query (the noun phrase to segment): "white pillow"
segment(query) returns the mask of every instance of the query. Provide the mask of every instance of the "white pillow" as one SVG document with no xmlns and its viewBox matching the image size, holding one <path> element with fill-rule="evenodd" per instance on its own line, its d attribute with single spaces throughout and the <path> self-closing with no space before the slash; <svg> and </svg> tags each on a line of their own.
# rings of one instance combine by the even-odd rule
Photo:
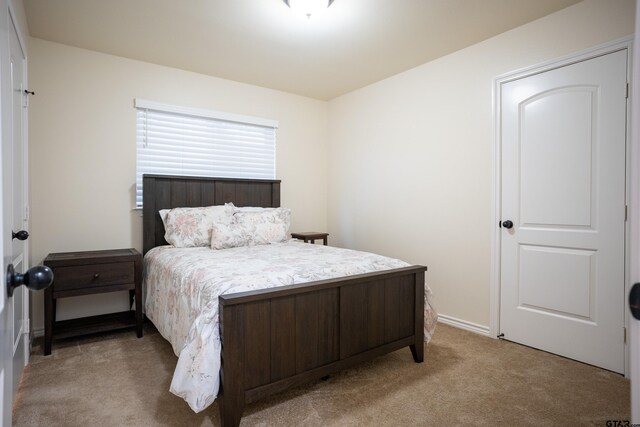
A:
<svg viewBox="0 0 640 427">
<path fill-rule="evenodd" d="M 159 214 L 164 225 L 168 212 L 172 209 L 161 209 L 163 210 L 159 210 Z"/>
<path fill-rule="evenodd" d="M 236 223 L 250 234 L 250 245 L 256 245 L 282 242 L 289 238 L 289 232 L 291 213 L 289 208 L 266 208 L 258 210 L 236 210 L 234 217 Z"/>
<path fill-rule="evenodd" d="M 236 247 L 249 246 L 251 241 L 251 234 L 248 229 L 243 226 L 236 223 L 232 223 L 230 224 L 214 224 L 212 228 L 211 241 L 211 249 L 217 250 L 220 249 L 226 249 Z"/>
<path fill-rule="evenodd" d="M 257 213 L 273 211 L 281 208 L 274 208 L 254 207 L 236 207 L 234 204 L 233 208 L 234 207 L 235 212 L 241 212 L 246 213 L 244 212 Z"/>
<path fill-rule="evenodd" d="M 230 224 L 233 220 L 234 206 L 230 205 L 189 208 L 174 208 L 165 213 L 163 220 L 165 227 L 165 240 L 170 244 L 176 247 L 205 247 L 210 245 L 211 239 L 211 231 L 214 224 Z M 159 211 L 162 219 L 163 212 Z"/>
</svg>

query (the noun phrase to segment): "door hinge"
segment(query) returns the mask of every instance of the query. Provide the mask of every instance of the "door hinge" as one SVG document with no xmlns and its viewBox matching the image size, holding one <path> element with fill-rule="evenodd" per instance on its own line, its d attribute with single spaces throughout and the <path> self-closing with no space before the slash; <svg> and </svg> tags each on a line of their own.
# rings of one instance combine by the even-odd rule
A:
<svg viewBox="0 0 640 427">
<path fill-rule="evenodd" d="M 625 205 L 624 216 L 624 221 L 626 222 L 628 219 L 628 205 Z"/>
<path fill-rule="evenodd" d="M 626 89 L 625 98 L 628 99 L 629 97 L 630 88 L 630 84 L 628 82 L 626 85 Z"/>
<path fill-rule="evenodd" d="M 24 320 L 24 329 L 23 333 L 26 334 L 28 334 L 30 330 L 30 319 L 28 318 Z"/>
<path fill-rule="evenodd" d="M 623 327 L 624 337 L 624 344 L 627 344 L 627 328 L 625 327 Z"/>
</svg>

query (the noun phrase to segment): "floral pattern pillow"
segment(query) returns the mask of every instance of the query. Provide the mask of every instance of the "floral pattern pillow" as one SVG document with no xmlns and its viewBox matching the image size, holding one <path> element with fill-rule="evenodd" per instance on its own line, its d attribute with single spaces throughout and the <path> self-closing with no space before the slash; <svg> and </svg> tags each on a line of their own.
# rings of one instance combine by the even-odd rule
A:
<svg viewBox="0 0 640 427">
<path fill-rule="evenodd" d="M 256 211 L 236 211 L 234 218 L 238 225 L 249 233 L 250 237 L 249 245 L 256 245 L 283 242 L 289 238 L 289 232 L 291 213 L 289 208 L 275 208 Z"/>
<path fill-rule="evenodd" d="M 163 210 L 159 210 L 159 214 L 164 225 L 168 212 L 172 211 L 170 210 L 172 209 L 161 209 Z"/>
<path fill-rule="evenodd" d="M 168 211 L 164 219 L 165 231 L 165 240 L 175 247 L 205 247 L 210 245 L 211 239 L 212 228 L 214 224 L 230 224 L 233 220 L 233 215 L 234 209 L 233 205 L 215 206 L 191 208 L 175 208 Z"/>
<path fill-rule="evenodd" d="M 251 241 L 251 235 L 248 229 L 234 222 L 230 224 L 214 224 L 212 228 L 211 239 L 211 249 L 215 250 L 232 248 L 236 247 L 249 246 Z"/>
</svg>

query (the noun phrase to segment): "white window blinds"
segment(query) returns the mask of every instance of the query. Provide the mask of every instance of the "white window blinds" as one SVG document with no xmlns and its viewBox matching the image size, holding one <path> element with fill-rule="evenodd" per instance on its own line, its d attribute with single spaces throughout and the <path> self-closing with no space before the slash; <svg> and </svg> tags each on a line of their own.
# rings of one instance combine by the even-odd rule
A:
<svg viewBox="0 0 640 427">
<path fill-rule="evenodd" d="M 154 103 L 137 99 L 135 105 L 137 112 L 137 164 L 136 187 L 136 207 L 142 207 L 142 174 L 152 174 L 267 179 L 275 179 L 275 147 L 277 122 L 253 117 L 241 116 L 225 113 L 171 106 Z"/>
</svg>

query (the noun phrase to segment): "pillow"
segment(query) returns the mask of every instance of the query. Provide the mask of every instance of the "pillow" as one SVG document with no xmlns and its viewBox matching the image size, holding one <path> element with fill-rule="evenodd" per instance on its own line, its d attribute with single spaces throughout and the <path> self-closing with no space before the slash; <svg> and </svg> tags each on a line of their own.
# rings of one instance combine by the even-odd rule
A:
<svg viewBox="0 0 640 427">
<path fill-rule="evenodd" d="M 288 230 L 289 232 L 291 212 L 289 208 L 269 208 L 257 210 L 244 210 L 236 208 L 234 216 L 236 223 L 250 234 L 250 245 L 256 245 L 283 242 L 289 238 Z"/>
<path fill-rule="evenodd" d="M 170 244 L 176 247 L 192 247 L 209 246 L 211 239 L 211 232 L 213 224 L 230 224 L 233 219 L 233 214 L 234 210 L 232 205 L 216 206 L 190 208 L 175 208 L 168 211 L 163 220 L 165 227 L 165 240 Z M 159 211 L 162 219 L 163 212 Z"/>
<path fill-rule="evenodd" d="M 217 250 L 220 249 L 225 249 L 250 245 L 251 239 L 251 234 L 247 228 L 236 223 L 226 224 L 219 224 L 221 223 L 212 225 L 211 242 L 211 249 Z"/>
<path fill-rule="evenodd" d="M 237 207 L 233 205 L 235 213 L 236 212 L 246 212 L 257 213 L 273 211 L 281 208 L 273 208 L 253 207 Z"/>
<path fill-rule="evenodd" d="M 163 210 L 159 210 L 159 214 L 163 223 L 164 224 L 166 229 L 166 225 L 165 223 L 168 212 L 172 209 L 161 209 Z"/>
</svg>

